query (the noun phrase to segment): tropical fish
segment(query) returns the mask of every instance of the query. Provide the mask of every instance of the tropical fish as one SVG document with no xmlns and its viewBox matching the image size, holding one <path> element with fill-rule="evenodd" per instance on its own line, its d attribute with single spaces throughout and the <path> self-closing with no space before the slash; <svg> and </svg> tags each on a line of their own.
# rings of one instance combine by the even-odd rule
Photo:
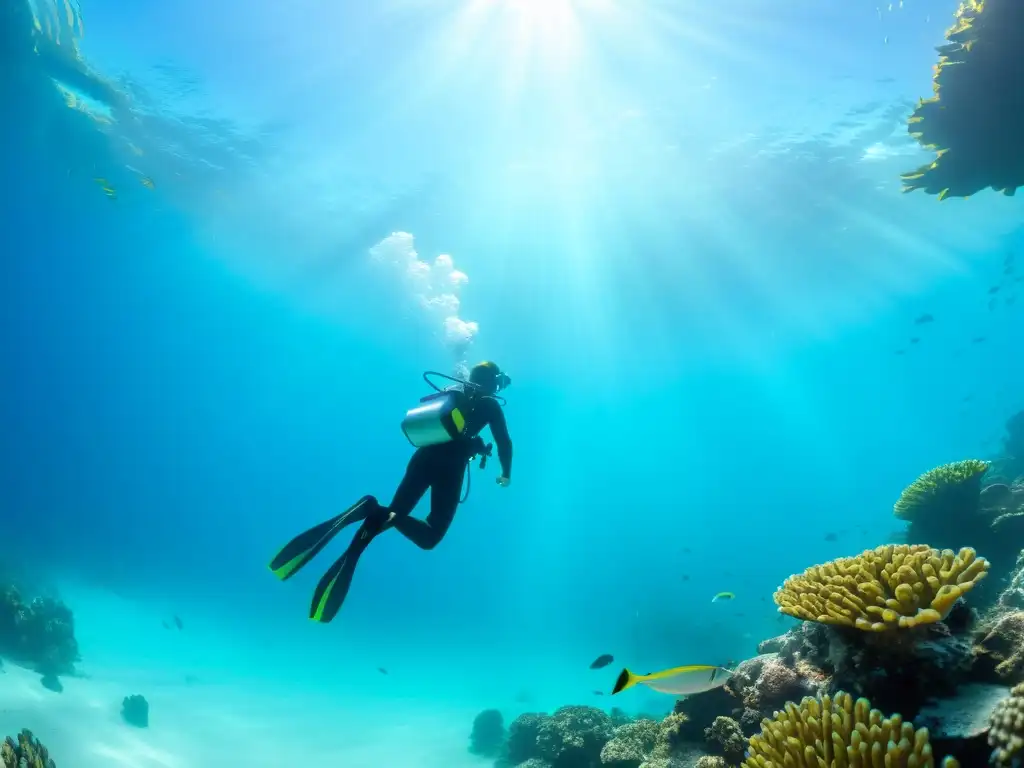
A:
<svg viewBox="0 0 1024 768">
<path fill-rule="evenodd" d="M 934 321 L 934 317 L 928 313 L 924 313 L 915 319 L 914 324 L 920 325 L 923 324 L 930 323 Z"/>
<path fill-rule="evenodd" d="M 140 183 L 146 188 L 151 190 L 155 188 L 155 184 L 151 178 L 147 176 L 140 178 Z"/>
<path fill-rule="evenodd" d="M 93 180 L 98 184 L 104 193 L 109 199 L 116 200 L 117 196 L 116 190 L 111 186 L 108 180 L 102 177 L 95 177 Z"/>
<path fill-rule="evenodd" d="M 590 665 L 590 669 L 600 669 L 606 667 L 614 661 L 614 657 L 609 654 L 603 654 L 596 658 Z"/>
<path fill-rule="evenodd" d="M 377 670 L 380 673 L 384 675 L 389 675 L 388 670 L 382 667 L 378 667 Z"/>
<path fill-rule="evenodd" d="M 179 630 L 183 630 L 183 623 L 179 616 L 175 615 L 172 618 L 175 625 Z"/>
<path fill-rule="evenodd" d="M 727 600 L 731 600 L 735 598 L 735 594 L 731 592 L 725 591 L 717 594 L 713 597 L 711 602 L 715 602 Z"/>
<path fill-rule="evenodd" d="M 612 691 L 613 695 L 638 684 L 643 684 L 658 692 L 682 696 L 702 693 L 724 685 L 735 673 L 722 667 L 707 665 L 692 665 L 673 668 L 659 672 L 645 675 L 636 675 L 625 669 L 620 674 Z"/>
</svg>

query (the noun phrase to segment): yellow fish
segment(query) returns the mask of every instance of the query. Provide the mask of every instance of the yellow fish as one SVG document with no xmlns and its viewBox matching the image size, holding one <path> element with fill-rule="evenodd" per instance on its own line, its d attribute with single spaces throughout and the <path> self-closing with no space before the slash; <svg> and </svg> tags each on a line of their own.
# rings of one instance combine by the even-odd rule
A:
<svg viewBox="0 0 1024 768">
<path fill-rule="evenodd" d="M 140 183 L 148 189 L 152 190 L 155 188 L 155 184 L 152 179 L 147 176 L 141 178 Z"/>
<path fill-rule="evenodd" d="M 643 684 L 656 691 L 680 696 L 698 694 L 722 686 L 733 676 L 733 672 L 722 667 L 705 665 L 689 665 L 670 669 L 645 675 L 635 675 L 626 668 L 620 674 L 612 691 L 613 695 L 638 684 Z"/>
<path fill-rule="evenodd" d="M 116 200 L 117 196 L 116 190 L 111 186 L 107 179 L 100 177 L 95 177 L 93 180 L 98 184 L 104 193 L 109 199 Z"/>
</svg>

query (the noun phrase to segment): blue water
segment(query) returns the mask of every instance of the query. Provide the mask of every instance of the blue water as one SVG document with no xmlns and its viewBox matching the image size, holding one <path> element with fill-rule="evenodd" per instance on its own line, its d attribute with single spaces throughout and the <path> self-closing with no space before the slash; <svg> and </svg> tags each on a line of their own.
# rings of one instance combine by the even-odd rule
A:
<svg viewBox="0 0 1024 768">
<path fill-rule="evenodd" d="M 885 4 L 730 0 L 699 8 L 666 1 L 388 0 L 271 4 L 83 0 L 81 53 L 4 44 L 2 151 L 5 173 L 0 291 L 0 481 L 7 571 L 56 589 L 76 613 L 84 674 L 53 695 L 9 668 L 3 730 L 33 727 L 70 766 L 207 766 L 213 758 L 277 765 L 258 745 L 296 728 L 303 765 L 486 766 L 464 752 L 473 713 L 496 706 L 507 716 L 576 702 L 602 706 L 621 664 L 646 669 L 747 658 L 761 639 L 783 632 L 770 593 L 791 572 L 892 538 L 891 503 L 916 474 L 942 462 L 996 453 L 1003 424 L 1022 404 L 1021 304 L 986 307 L 1006 253 L 1024 245 L 1017 202 L 986 193 L 965 202 L 899 194 L 899 174 L 925 161 L 902 122 L 918 97 L 930 93 L 931 64 L 956 2 Z M 513 376 L 506 412 L 516 450 L 511 487 L 496 487 L 497 462 L 480 472 L 441 547 L 425 553 L 394 533 L 372 543 L 340 616 L 326 627 L 306 619 L 311 590 L 344 541 L 284 585 L 266 567 L 284 541 L 370 492 L 388 500 L 411 454 L 398 422 L 425 391 L 420 374 L 492 358 Z M 127 693 L 145 693 L 152 703 L 153 728 L 124 736 L 116 708 Z M 671 698 L 631 691 L 613 700 L 628 711 L 668 711 Z M 409 277 L 445 253 L 469 280 L 458 289 L 442 267 L 426 283 Z M 29 39 L 13 9 L 3 39 Z M 614 666 L 594 673 L 588 663 L 602 652 L 616 655 Z M 454 294 L 458 311 L 425 308 Z M 711 604 L 726 589 L 737 599 Z"/>
</svg>

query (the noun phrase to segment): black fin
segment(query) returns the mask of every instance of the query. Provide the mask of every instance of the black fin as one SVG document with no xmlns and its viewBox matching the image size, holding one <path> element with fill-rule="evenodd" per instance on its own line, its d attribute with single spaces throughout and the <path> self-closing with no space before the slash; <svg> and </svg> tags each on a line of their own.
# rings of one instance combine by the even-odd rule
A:
<svg viewBox="0 0 1024 768">
<path fill-rule="evenodd" d="M 616 681 L 612 691 L 612 695 L 619 693 L 628 685 L 630 677 L 630 673 L 628 669 L 623 669 Z"/>
<path fill-rule="evenodd" d="M 346 552 L 327 571 L 317 584 L 310 606 L 310 619 L 323 623 L 329 623 L 335 617 L 342 606 L 349 590 L 358 560 L 372 539 L 381 532 L 380 521 L 366 520 L 360 528 Z"/>
<path fill-rule="evenodd" d="M 369 514 L 378 509 L 379 505 L 374 497 L 368 495 L 363 497 L 344 512 L 301 533 L 284 546 L 272 560 L 269 567 L 281 580 L 286 580 L 295 574 L 324 548 L 342 528 L 349 524 L 365 519 Z"/>
</svg>

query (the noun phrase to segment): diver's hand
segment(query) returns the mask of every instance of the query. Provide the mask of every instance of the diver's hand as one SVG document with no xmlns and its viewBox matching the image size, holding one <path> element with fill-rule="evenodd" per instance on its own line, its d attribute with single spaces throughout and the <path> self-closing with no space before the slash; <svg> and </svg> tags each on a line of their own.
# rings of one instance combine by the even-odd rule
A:
<svg viewBox="0 0 1024 768">
<path fill-rule="evenodd" d="M 503 476 L 499 476 L 496 480 L 497 484 L 502 487 L 508 487 L 511 481 L 509 477 Z"/>
</svg>

